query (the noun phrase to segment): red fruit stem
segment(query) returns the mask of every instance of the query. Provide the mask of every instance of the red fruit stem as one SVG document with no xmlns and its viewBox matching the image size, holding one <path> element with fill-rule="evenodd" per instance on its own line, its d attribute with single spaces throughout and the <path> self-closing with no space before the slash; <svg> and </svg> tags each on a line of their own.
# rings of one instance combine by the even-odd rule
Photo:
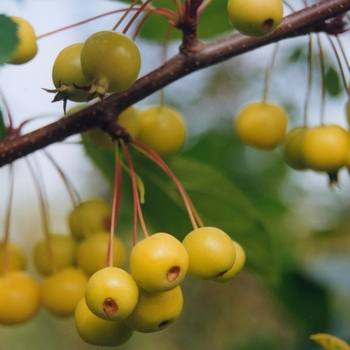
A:
<svg viewBox="0 0 350 350">
<path fill-rule="evenodd" d="M 50 233 L 48 219 L 48 214 L 47 207 L 44 194 L 44 190 L 41 186 L 37 176 L 29 159 L 25 158 L 28 167 L 33 179 L 33 181 L 37 191 L 39 199 L 39 205 L 41 213 L 41 217 L 43 228 L 44 237 L 46 250 L 48 257 L 49 264 L 53 273 L 57 272 L 57 268 L 53 253 L 53 251 L 50 239 Z"/>
<path fill-rule="evenodd" d="M 13 166 L 14 165 L 10 164 L 10 180 L 9 195 L 8 199 L 6 216 L 5 223 L 4 235 L 3 244 L 3 262 L 2 260 L 3 268 L 3 274 L 7 273 L 9 269 L 9 245 L 10 233 L 11 211 L 13 199 L 14 185 L 14 173 Z"/>
<path fill-rule="evenodd" d="M 66 189 L 71 200 L 74 208 L 76 208 L 81 201 L 81 199 L 79 195 L 77 190 L 76 190 L 66 174 L 65 174 L 61 168 L 57 163 L 49 152 L 45 149 L 43 149 L 43 151 L 46 156 L 52 164 L 59 174 L 63 181 Z"/>
<path fill-rule="evenodd" d="M 98 15 L 75 23 L 67 26 L 63 27 L 57 29 L 40 35 L 36 37 L 37 40 L 50 35 L 58 33 L 65 30 L 73 28 L 78 26 L 104 17 L 110 15 L 126 11 L 126 9 L 124 8 L 122 9 L 115 10 Z"/>
<path fill-rule="evenodd" d="M 192 225 L 194 229 L 198 229 L 198 224 L 196 220 L 192 209 L 194 206 L 192 202 L 191 202 L 187 193 L 180 182 L 162 158 L 153 150 L 144 144 L 136 140 L 132 140 L 131 143 L 138 151 L 146 156 L 156 164 L 167 173 L 167 174 L 175 184 L 182 198 L 189 216 Z M 203 225 L 202 220 L 200 220 L 200 224 Z M 200 217 L 199 216 L 196 210 L 196 216 Z"/>
<path fill-rule="evenodd" d="M 123 150 L 127 160 L 130 171 L 130 173 L 132 184 L 133 201 L 134 207 L 134 213 L 133 236 L 133 242 L 135 246 L 137 242 L 137 218 L 139 218 L 142 229 L 145 236 L 148 239 L 149 235 L 144 219 L 143 215 L 140 201 L 139 196 L 137 184 L 136 177 L 131 157 L 128 149 L 125 143 L 121 141 L 123 148 Z"/>
<path fill-rule="evenodd" d="M 151 1 L 152 0 L 147 0 L 139 7 L 134 15 L 128 23 L 124 29 L 122 33 L 125 34 L 126 34 L 130 27 L 142 12 L 148 5 Z M 132 9 L 132 6 L 135 4 L 132 4 L 131 7 Z"/>
<path fill-rule="evenodd" d="M 129 7 L 129 8 L 126 9 L 121 17 L 116 24 L 112 29 L 112 31 L 115 31 L 122 22 L 131 11 L 134 10 L 135 5 L 140 1 L 138 0 L 134 0 Z"/>
<path fill-rule="evenodd" d="M 114 243 L 114 235 L 116 230 L 117 224 L 117 220 L 119 212 L 120 204 L 121 193 L 122 179 L 122 166 L 119 149 L 119 145 L 120 144 L 116 143 L 116 155 L 115 174 L 113 194 L 112 209 L 112 213 L 110 231 L 110 235 L 108 247 L 107 251 L 106 264 L 107 267 L 113 267 Z"/>
</svg>

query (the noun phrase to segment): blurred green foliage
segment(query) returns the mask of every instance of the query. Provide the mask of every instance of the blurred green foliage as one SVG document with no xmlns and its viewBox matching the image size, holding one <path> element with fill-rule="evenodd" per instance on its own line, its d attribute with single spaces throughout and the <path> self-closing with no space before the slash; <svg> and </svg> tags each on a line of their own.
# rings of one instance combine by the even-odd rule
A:
<svg viewBox="0 0 350 350">
<path fill-rule="evenodd" d="M 0 36 L 1 40 L 0 51 L 0 65 L 4 64 L 10 59 L 12 54 L 16 48 L 18 43 L 17 30 L 17 24 L 8 17 L 0 13 Z"/>
</svg>

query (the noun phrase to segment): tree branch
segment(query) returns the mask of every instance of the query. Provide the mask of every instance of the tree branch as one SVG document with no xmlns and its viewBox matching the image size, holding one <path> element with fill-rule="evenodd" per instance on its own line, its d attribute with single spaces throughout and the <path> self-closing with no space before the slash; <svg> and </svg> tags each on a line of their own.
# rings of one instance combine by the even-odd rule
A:
<svg viewBox="0 0 350 350">
<path fill-rule="evenodd" d="M 277 41 L 307 34 L 313 32 L 326 31 L 328 27 L 326 21 L 345 13 L 350 10 L 350 0 L 325 0 L 286 17 L 273 33 L 263 38 L 250 38 L 239 34 L 235 34 L 205 45 L 200 45 L 193 51 L 180 52 L 160 67 L 141 78 L 128 90 L 122 93 L 112 95 L 104 99 L 103 103 L 99 102 L 83 110 L 27 134 L 4 139 L 0 141 L 0 167 L 20 158 L 56 142 L 61 141 L 70 136 L 94 127 L 99 127 L 109 131 L 112 135 L 115 131 L 115 116 L 126 108 L 152 94 L 160 89 L 185 76 L 200 69 L 205 68 Z"/>
</svg>

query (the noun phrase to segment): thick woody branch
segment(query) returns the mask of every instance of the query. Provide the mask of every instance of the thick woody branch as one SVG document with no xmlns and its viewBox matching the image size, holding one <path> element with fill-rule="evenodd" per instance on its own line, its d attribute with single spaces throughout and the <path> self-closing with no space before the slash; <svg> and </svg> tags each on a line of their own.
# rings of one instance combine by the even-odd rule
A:
<svg viewBox="0 0 350 350">
<path fill-rule="evenodd" d="M 128 90 L 122 93 L 112 95 L 106 98 L 103 103 L 99 102 L 81 111 L 34 131 L 24 135 L 4 139 L 0 141 L 0 167 L 22 157 L 56 142 L 61 141 L 70 136 L 94 127 L 99 127 L 106 130 L 113 134 L 116 129 L 113 117 L 129 106 L 139 101 L 177 80 L 193 72 L 219 63 L 234 57 L 275 42 L 286 39 L 307 34 L 313 32 L 326 31 L 328 27 L 326 21 L 344 13 L 350 10 L 350 0 L 324 0 L 316 5 L 306 8 L 285 18 L 275 32 L 263 38 L 251 38 L 238 34 L 228 36 L 220 40 L 205 45 L 197 46 L 196 50 L 179 53 L 160 67 L 141 78 Z"/>
</svg>

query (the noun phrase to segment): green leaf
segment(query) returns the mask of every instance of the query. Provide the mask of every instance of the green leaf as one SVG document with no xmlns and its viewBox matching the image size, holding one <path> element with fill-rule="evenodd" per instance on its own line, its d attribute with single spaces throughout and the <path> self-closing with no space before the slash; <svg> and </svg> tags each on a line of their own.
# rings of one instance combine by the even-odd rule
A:
<svg viewBox="0 0 350 350">
<path fill-rule="evenodd" d="M 227 0 L 214 0 L 208 5 L 201 14 L 198 25 L 198 34 L 200 39 L 206 39 L 229 31 L 233 31 L 233 28 L 229 22 L 226 9 L 227 5 Z M 163 42 L 166 36 L 169 24 L 167 19 L 156 13 L 152 13 L 143 24 L 140 32 L 140 36 L 149 39 Z M 152 6 L 159 8 L 166 8 L 176 12 L 176 7 L 172 1 L 165 2 L 164 0 L 152 0 Z M 182 31 L 176 28 L 172 28 L 170 36 L 170 40 L 179 39 L 182 37 Z"/>
<path fill-rule="evenodd" d="M 339 95 L 343 90 L 343 89 L 339 75 L 339 72 L 331 66 L 327 70 L 325 76 L 325 84 L 326 90 L 331 96 L 335 97 Z"/>
<path fill-rule="evenodd" d="M 312 280 L 296 267 L 288 266 L 285 270 L 280 281 L 280 283 L 276 290 L 276 295 L 282 303 L 294 321 L 300 331 L 307 335 L 319 332 L 323 332 L 328 329 L 331 310 L 329 302 L 329 296 L 325 288 Z"/>
<path fill-rule="evenodd" d="M 305 59 L 305 56 L 303 48 L 297 46 L 288 58 L 288 62 L 297 62 L 303 55 Z"/>
<path fill-rule="evenodd" d="M 19 40 L 17 36 L 17 24 L 8 17 L 0 13 L 0 36 L 1 40 L 0 51 L 0 65 L 1 65 L 9 61 L 18 44 Z"/>
</svg>

